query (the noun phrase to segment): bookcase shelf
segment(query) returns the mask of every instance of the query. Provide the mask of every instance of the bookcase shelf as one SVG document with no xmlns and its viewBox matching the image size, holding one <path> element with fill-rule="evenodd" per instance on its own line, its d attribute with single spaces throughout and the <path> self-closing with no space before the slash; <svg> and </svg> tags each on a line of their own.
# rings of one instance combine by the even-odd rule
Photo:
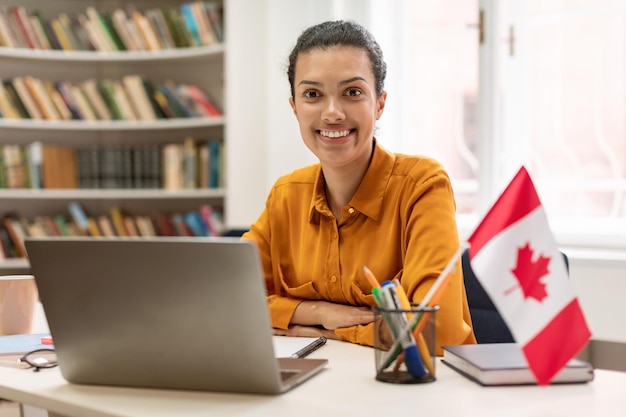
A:
<svg viewBox="0 0 626 417">
<path fill-rule="evenodd" d="M 192 199 L 205 201 L 208 199 L 219 199 L 224 198 L 225 192 L 223 188 L 208 189 L 187 189 L 175 190 L 153 189 L 0 189 L 0 200 L 7 203 L 21 201 L 28 201 L 43 202 L 47 200 L 149 200 L 155 201 L 172 199 L 176 200 L 183 199 Z"/>
<path fill-rule="evenodd" d="M 216 116 L 214 117 L 176 118 L 175 119 L 145 120 L 130 121 L 122 120 L 114 120 L 110 121 L 100 120 L 91 121 L 75 120 L 43 120 L 21 119 L 4 119 L 0 118 L 0 129 L 41 130 L 65 130 L 70 132 L 87 131 L 118 131 L 178 129 L 206 128 L 210 127 L 224 126 L 224 116 Z"/>
<path fill-rule="evenodd" d="M 159 51 L 117 51 L 113 52 L 101 51 L 78 51 L 44 50 L 17 48 L 0 47 L 0 58 L 10 58 L 24 60 L 59 61 L 72 62 L 126 62 L 157 61 L 172 60 L 176 61 L 187 60 L 196 60 L 214 57 L 217 59 L 223 54 L 225 49 L 224 44 L 172 49 Z"/>
<path fill-rule="evenodd" d="M 63 81 L 78 83 L 91 79 L 99 80 L 108 79 L 118 80 L 127 75 L 139 75 L 157 83 L 171 81 L 176 84 L 192 85 L 207 93 L 217 108 L 223 109 L 228 93 L 224 74 L 227 49 L 222 42 L 210 45 L 182 47 L 155 51 L 123 51 L 47 50 L 0 46 L 0 80 L 5 81 L 18 77 L 29 76 L 52 82 Z M 224 149 L 227 145 L 226 131 L 227 115 L 206 117 L 174 117 L 152 120 L 39 120 L 24 118 L 0 118 L 0 148 L 9 145 L 27 146 L 35 141 L 47 145 L 79 148 L 86 146 L 103 147 L 181 144 L 190 137 L 202 144 L 207 141 L 218 141 Z M 0 220 L 9 215 L 30 220 L 38 216 L 65 215 L 69 220 L 68 203 L 78 202 L 88 215 L 95 217 L 109 214 L 112 207 L 137 216 L 196 211 L 202 204 L 221 210 L 226 204 L 228 180 L 221 180 L 219 188 L 184 188 L 173 190 L 158 188 L 74 188 L 70 189 L 42 188 L 0 188 Z M 137 0 L 131 3 L 121 0 L 96 0 L 92 2 L 69 0 L 0 0 L 0 8 L 22 6 L 28 11 L 38 10 L 46 17 L 57 16 L 61 13 L 83 13 L 89 5 L 106 14 L 131 5 L 137 10 L 143 11 L 153 8 L 177 7 L 190 0 Z M 0 257 L 0 275 L 30 272 L 27 259 Z M 227 0 L 216 0 L 226 10 Z"/>
</svg>

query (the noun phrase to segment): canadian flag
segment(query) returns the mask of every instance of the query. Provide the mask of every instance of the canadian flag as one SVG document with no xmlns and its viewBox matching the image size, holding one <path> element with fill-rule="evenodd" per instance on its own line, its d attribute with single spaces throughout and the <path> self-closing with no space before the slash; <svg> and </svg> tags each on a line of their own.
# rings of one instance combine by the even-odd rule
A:
<svg viewBox="0 0 626 417">
<path fill-rule="evenodd" d="M 591 334 L 568 277 L 567 267 L 550 230 L 547 218 L 528 172 L 522 167 L 470 237 L 469 257 L 474 272 L 509 327 L 517 343 L 521 346 L 530 368 L 541 386 L 547 384 L 589 341 Z"/>
</svg>

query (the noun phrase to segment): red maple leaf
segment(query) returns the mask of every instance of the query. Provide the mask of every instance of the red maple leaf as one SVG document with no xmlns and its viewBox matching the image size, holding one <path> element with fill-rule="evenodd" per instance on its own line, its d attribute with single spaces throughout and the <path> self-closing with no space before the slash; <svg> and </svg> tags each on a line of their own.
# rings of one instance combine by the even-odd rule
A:
<svg viewBox="0 0 626 417">
<path fill-rule="evenodd" d="M 529 242 L 523 247 L 518 249 L 517 265 L 511 271 L 517 279 L 522 290 L 525 298 L 533 298 L 540 302 L 548 295 L 546 291 L 546 285 L 540 280 L 549 273 L 548 266 L 551 258 L 540 255 L 534 262 L 532 259 L 534 252 L 531 248 Z M 514 287 L 504 292 L 507 294 L 516 287 Z"/>
</svg>

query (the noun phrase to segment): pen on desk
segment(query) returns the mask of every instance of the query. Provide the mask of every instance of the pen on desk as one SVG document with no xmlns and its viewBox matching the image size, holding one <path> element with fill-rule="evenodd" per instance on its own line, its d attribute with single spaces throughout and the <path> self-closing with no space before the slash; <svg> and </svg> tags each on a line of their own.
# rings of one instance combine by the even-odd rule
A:
<svg viewBox="0 0 626 417">
<path fill-rule="evenodd" d="M 326 336 L 321 336 L 315 340 L 308 345 L 291 355 L 292 358 L 303 358 L 307 356 L 325 344 L 327 340 Z"/>
</svg>

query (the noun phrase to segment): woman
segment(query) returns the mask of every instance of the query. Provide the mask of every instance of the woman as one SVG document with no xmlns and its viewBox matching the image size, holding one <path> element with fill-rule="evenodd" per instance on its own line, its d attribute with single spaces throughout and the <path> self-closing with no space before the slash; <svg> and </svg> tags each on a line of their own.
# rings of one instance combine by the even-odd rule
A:
<svg viewBox="0 0 626 417">
<path fill-rule="evenodd" d="M 264 212 L 243 237 L 257 242 L 261 254 L 267 287 L 269 308 L 275 333 L 296 336 L 324 336 L 366 345 L 373 345 L 373 322 L 371 286 L 363 274 L 363 264 L 367 265 L 379 281 L 397 278 L 412 301 L 420 301 L 459 246 L 455 215 L 455 202 L 448 175 L 438 163 L 428 158 L 389 153 L 374 138 L 375 123 L 383 113 L 387 97 L 384 87 L 386 68 L 381 49 L 370 33 L 357 23 L 346 21 L 330 21 L 310 27 L 301 34 L 290 56 L 287 74 L 291 87 L 290 105 L 298 121 L 303 141 L 319 160 L 319 164 L 301 168 L 279 179 L 270 191 Z M 437 318 L 437 346 L 475 342 L 459 264 L 441 302 Z"/>
</svg>

